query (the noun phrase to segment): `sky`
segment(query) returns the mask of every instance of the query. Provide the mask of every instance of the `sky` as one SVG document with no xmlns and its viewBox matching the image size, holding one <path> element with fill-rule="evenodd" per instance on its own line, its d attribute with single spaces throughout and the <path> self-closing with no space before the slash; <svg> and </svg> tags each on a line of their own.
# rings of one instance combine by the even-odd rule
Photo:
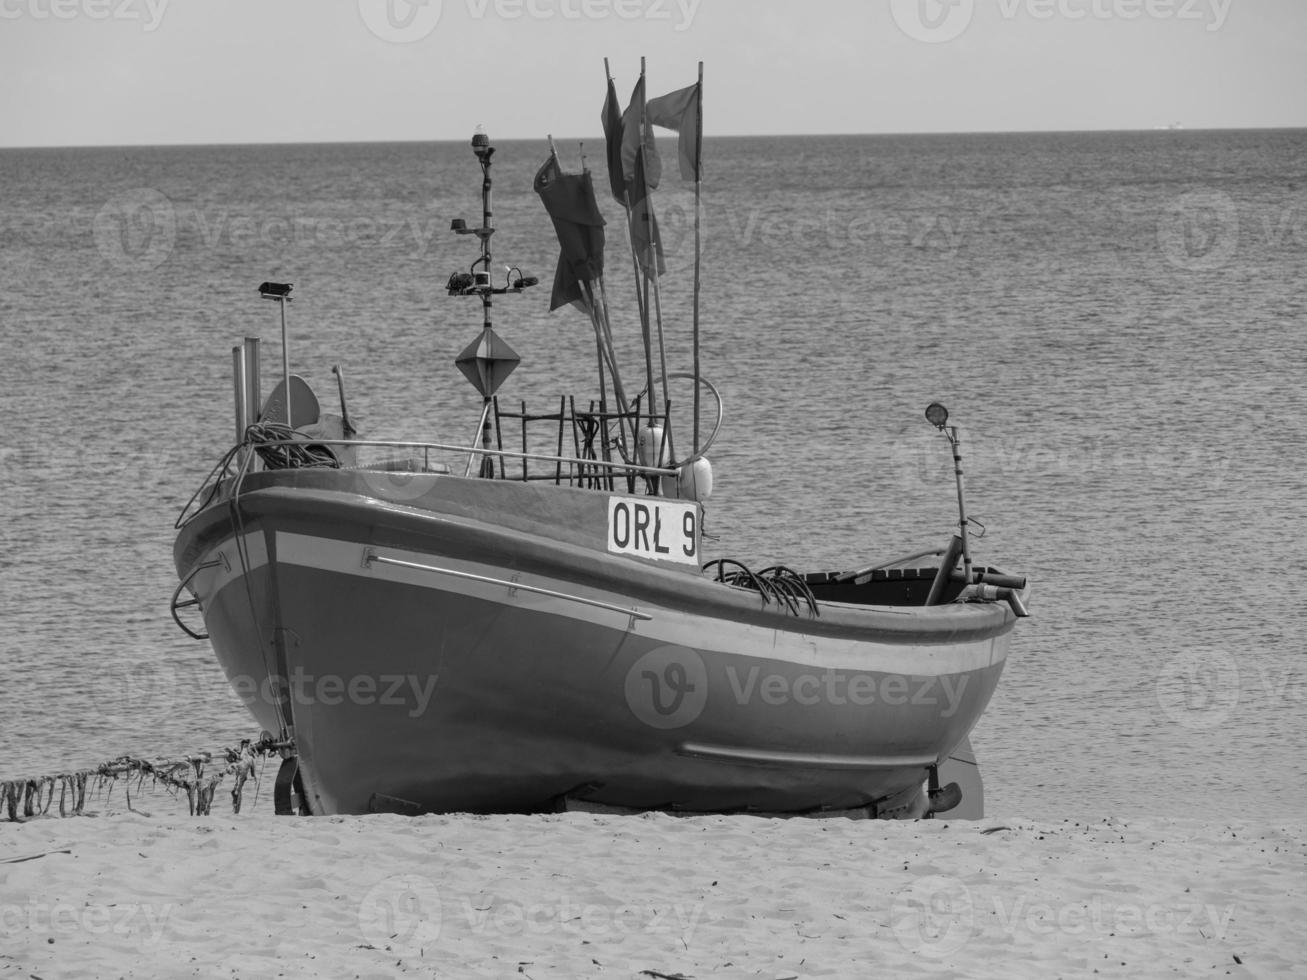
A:
<svg viewBox="0 0 1307 980">
<path fill-rule="evenodd" d="M 625 101 L 646 57 L 650 97 L 690 84 L 704 61 L 705 135 L 1149 129 L 1178 123 L 1188 128 L 1307 127 L 1307 0 L 353 0 L 0 0 L 0 147 L 464 139 L 480 124 L 497 139 L 597 136 L 606 56 Z"/>
</svg>

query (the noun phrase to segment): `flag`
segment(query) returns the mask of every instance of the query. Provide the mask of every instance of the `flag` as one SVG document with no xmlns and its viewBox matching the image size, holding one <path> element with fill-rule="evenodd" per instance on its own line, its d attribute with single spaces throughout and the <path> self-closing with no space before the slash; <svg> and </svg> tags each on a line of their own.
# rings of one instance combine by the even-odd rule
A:
<svg viewBox="0 0 1307 980">
<path fill-rule="evenodd" d="M 570 304 L 582 313 L 591 315 L 591 306 L 583 285 L 560 255 L 555 274 L 551 295 L 550 312 Z"/>
<path fill-rule="evenodd" d="M 638 263 L 646 278 L 655 278 L 665 273 L 663 250 L 649 195 L 650 188 L 645 179 L 645 148 L 641 147 L 636 152 L 633 177 L 629 186 L 631 195 L 630 226 L 631 241 Z"/>
<path fill-rule="evenodd" d="M 649 191 L 658 188 L 661 175 L 661 163 L 656 150 L 652 130 L 643 125 L 645 114 L 645 89 L 643 74 L 633 90 L 630 102 L 622 117 L 622 136 L 621 151 L 622 173 L 633 201 L 636 191 L 630 186 L 634 177 L 637 151 L 641 146 L 641 132 L 643 127 L 644 167 L 645 185 Z"/>
<path fill-rule="evenodd" d="M 588 312 L 585 288 L 580 284 L 598 279 L 603 273 L 604 221 L 599 211 L 589 171 L 579 174 L 563 174 L 555 156 L 551 154 L 538 171 L 534 183 L 534 188 L 553 222 L 560 248 L 551 301 L 551 311 L 569 303 L 580 304 L 582 309 Z"/>
<path fill-rule="evenodd" d="M 618 202 L 625 205 L 626 199 L 626 179 L 623 173 L 622 160 L 623 127 L 622 114 L 618 100 L 613 79 L 609 78 L 606 97 L 601 112 L 601 120 L 606 143 L 607 159 L 611 193 Z"/>
<path fill-rule="evenodd" d="M 681 178 L 688 180 L 700 180 L 702 176 L 699 148 L 700 134 L 701 92 L 699 82 L 690 86 L 648 101 L 646 109 L 646 117 L 649 123 L 679 132 L 678 153 Z"/>
</svg>

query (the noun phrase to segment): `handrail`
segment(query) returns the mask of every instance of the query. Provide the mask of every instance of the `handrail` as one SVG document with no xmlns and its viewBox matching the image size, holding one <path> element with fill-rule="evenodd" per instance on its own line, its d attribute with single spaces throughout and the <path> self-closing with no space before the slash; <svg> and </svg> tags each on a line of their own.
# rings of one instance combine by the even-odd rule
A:
<svg viewBox="0 0 1307 980">
<path fill-rule="evenodd" d="M 362 446 L 435 450 L 446 452 L 462 453 L 546 462 L 605 467 L 626 472 L 658 476 L 676 476 L 679 470 L 672 468 L 649 467 L 618 460 L 584 459 L 576 457 L 477 447 L 458 446 L 450 444 L 385 440 L 331 439 L 321 439 L 314 437 L 305 437 L 298 439 L 260 440 L 248 443 L 251 447 L 311 443 L 319 445 Z M 369 467 L 361 465 L 353 468 L 364 469 Z"/>
<path fill-rule="evenodd" d="M 605 467 L 618 472 L 654 476 L 676 477 L 678 469 L 644 466 L 619 460 L 585 459 L 576 457 L 462 446 L 441 443 L 392 440 L 302 438 L 249 440 L 233 447 L 226 452 L 182 509 L 175 523 L 178 530 L 201 510 L 203 506 L 190 513 L 197 500 L 207 491 L 212 495 L 231 472 L 233 463 L 240 460 L 234 476 L 237 495 L 252 462 L 256 457 L 254 450 L 261 446 L 301 444 L 308 442 L 321 445 L 370 447 L 463 453 L 562 464 L 579 467 Z M 349 469 L 368 471 L 368 465 L 359 465 Z M 242 447 L 251 451 L 240 454 Z"/>
<path fill-rule="evenodd" d="M 170 611 L 177 625 L 186 633 L 194 639 L 199 640 L 209 639 L 209 633 L 196 633 L 183 623 L 178 614 L 178 609 L 200 604 L 198 597 L 193 597 L 189 600 L 182 602 L 177 602 L 182 591 L 196 574 L 205 569 L 218 566 L 222 566 L 226 571 L 231 569 L 225 555 L 220 552 L 218 558 L 200 563 L 193 567 L 187 575 L 183 577 L 174 591 L 170 605 Z"/>
<path fill-rule="evenodd" d="M 709 389 L 716 402 L 716 420 L 708 437 L 693 458 L 697 459 L 703 457 L 711 447 L 719 433 L 724 416 L 724 405 L 720 392 L 713 383 L 701 375 L 697 376 L 692 372 L 679 371 L 666 373 L 666 380 L 676 379 L 696 381 Z M 642 397 L 648 389 L 648 383 L 631 399 L 633 403 Z M 654 379 L 655 384 L 663 381 L 663 375 Z M 688 459 L 684 462 L 692 461 Z"/>
<path fill-rule="evenodd" d="M 648 621 L 654 618 L 650 615 L 627 607 L 508 580 L 387 557 L 377 554 L 372 548 L 365 548 L 363 559 L 365 566 L 374 562 L 415 569 L 505 587 L 511 590 L 516 589 L 575 602 L 616 612 L 636 619 Z"/>
<path fill-rule="evenodd" d="M 205 491 L 211 491 L 209 496 L 196 510 L 196 514 L 205 507 L 220 485 L 242 445 L 238 443 L 226 452 L 212 468 L 209 473 L 181 510 L 175 522 L 175 528 L 179 529 L 194 515 L 190 513 L 192 507 Z"/>
</svg>

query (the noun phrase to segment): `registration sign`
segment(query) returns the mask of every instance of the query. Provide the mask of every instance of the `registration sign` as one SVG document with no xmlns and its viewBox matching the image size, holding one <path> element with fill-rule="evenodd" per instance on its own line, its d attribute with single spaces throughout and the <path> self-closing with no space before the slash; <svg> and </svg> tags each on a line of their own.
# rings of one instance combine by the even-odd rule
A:
<svg viewBox="0 0 1307 980">
<path fill-rule="evenodd" d="M 655 560 L 699 564 L 699 531 L 698 508 L 697 503 L 653 497 L 629 497 L 615 496 L 609 498 L 608 511 L 607 550 L 611 553 L 625 554 Z"/>
</svg>

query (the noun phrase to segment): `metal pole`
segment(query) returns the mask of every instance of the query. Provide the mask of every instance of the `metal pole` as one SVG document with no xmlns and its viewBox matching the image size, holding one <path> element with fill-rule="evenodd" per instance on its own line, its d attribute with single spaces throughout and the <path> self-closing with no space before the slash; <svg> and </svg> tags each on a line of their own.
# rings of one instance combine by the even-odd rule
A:
<svg viewBox="0 0 1307 980">
<path fill-rule="evenodd" d="M 247 424 L 252 424 L 258 420 L 262 409 L 261 390 L 261 370 L 260 366 L 261 352 L 261 343 L 258 337 L 245 337 L 245 355 L 247 382 L 247 405 L 246 414 Z"/>
<path fill-rule="evenodd" d="M 664 426 L 663 442 L 669 448 L 670 458 L 675 459 L 674 447 L 672 443 L 670 409 L 669 387 L 669 381 L 661 319 L 661 311 L 658 279 L 654 278 L 653 286 L 654 306 L 656 317 L 661 373 L 661 385 L 663 390 Z"/>
<path fill-rule="evenodd" d="M 948 434 L 953 453 L 959 512 L 959 522 L 963 564 L 964 578 L 966 584 L 972 583 L 971 561 L 969 553 L 968 530 L 968 523 L 965 510 L 964 493 L 964 483 L 960 447 L 960 439 L 957 426 L 948 426 Z"/>
<path fill-rule="evenodd" d="M 489 243 L 492 232 L 492 216 L 491 197 L 492 179 L 490 175 L 492 149 L 485 134 L 480 134 L 485 141 L 483 153 L 477 151 L 478 140 L 475 135 L 473 139 L 474 151 L 477 155 L 483 171 L 483 232 L 480 237 L 482 248 L 482 265 L 485 278 L 484 287 L 479 290 L 483 302 L 484 326 L 489 329 L 492 324 L 492 297 L 489 279 L 492 257 Z"/>
<path fill-rule="evenodd" d="M 613 376 L 613 385 L 619 408 L 622 412 L 628 411 L 616 359 L 612 349 L 611 334 L 607 324 L 606 297 L 598 301 L 592 283 L 586 282 L 583 286 L 592 311 L 591 320 L 596 334 L 601 356 L 601 364 L 606 361 Z M 598 281 L 602 296 L 603 282 L 599 277 Z"/>
<path fill-rule="evenodd" d="M 646 305 L 641 293 L 641 278 L 634 238 L 630 233 L 632 214 L 630 189 L 624 173 L 622 174 L 623 194 L 622 203 L 626 219 L 635 281 L 635 293 L 639 317 L 642 329 L 647 333 L 647 320 Z M 616 352 L 612 337 L 606 294 L 601 277 L 599 281 L 604 305 L 605 334 L 610 352 L 610 359 L 616 371 Z M 637 451 L 640 424 L 637 411 L 636 417 L 631 420 L 632 450 Z M 612 81 L 608 59 L 604 58 L 605 73 L 608 81 Z M 644 59 L 641 58 L 641 79 L 644 75 Z M 648 379 L 650 389 L 652 389 L 652 379 L 651 374 Z M 624 413 L 628 411 L 625 403 L 622 407 Z"/>
<path fill-rule="evenodd" d="M 486 395 L 483 410 L 482 445 L 483 450 L 490 450 L 492 446 L 492 427 L 490 423 L 490 412 L 494 396 Z M 480 476 L 493 479 L 494 471 L 494 458 L 489 455 L 483 455 Z"/>
<path fill-rule="evenodd" d="M 602 305 L 602 323 L 605 341 L 613 373 L 614 387 L 619 409 L 624 416 L 629 416 L 630 410 L 619 375 L 615 347 L 613 342 L 606 290 L 603 278 L 599 277 L 598 281 L 600 301 Z M 638 440 L 638 421 L 630 420 L 633 440 Z M 625 420 L 618 428 L 625 442 Z"/>
<path fill-rule="evenodd" d="M 487 429 L 488 416 L 492 405 L 492 396 L 484 396 L 483 409 L 478 425 L 478 429 L 481 434 L 482 449 L 490 449 L 490 438 Z M 479 454 L 474 449 L 469 452 L 468 459 L 464 474 L 465 478 L 470 475 L 473 463 Z M 474 435 L 473 445 L 475 448 L 476 440 Z"/>
<path fill-rule="evenodd" d="M 692 337 L 694 383 L 693 406 L 693 455 L 697 457 L 700 451 L 700 348 L 699 325 L 700 298 L 701 222 L 701 183 L 703 61 L 698 64 L 698 85 L 696 95 L 697 102 L 695 144 L 695 192 L 694 239 L 695 252 L 693 292 Z"/>
<path fill-rule="evenodd" d="M 648 393 L 648 406 L 649 424 L 653 426 L 657 408 L 657 400 L 654 380 L 652 352 L 652 324 L 650 315 L 650 279 L 646 271 L 643 280 L 643 299 L 644 315 L 642 325 L 643 342 L 646 365 L 646 385 Z"/>
<path fill-rule="evenodd" d="M 247 423 L 248 393 L 248 376 L 246 367 L 245 350 L 243 346 L 237 345 L 232 348 L 233 377 L 235 404 L 235 419 L 236 441 L 239 445 L 243 440 Z"/>
<path fill-rule="evenodd" d="M 287 339 L 286 308 L 287 297 L 283 295 L 279 297 L 281 317 L 281 331 L 284 389 L 286 416 L 287 425 L 293 429 L 294 425 L 291 413 L 291 394 L 289 382 L 289 365 Z"/>
<path fill-rule="evenodd" d="M 664 407 L 668 399 L 668 385 L 664 338 L 662 329 L 658 261 L 660 243 L 653 231 L 655 227 L 652 197 L 652 191 L 647 182 L 648 159 L 645 159 L 644 213 L 649 217 L 649 254 L 646 258 L 645 281 L 647 381 L 650 389 L 651 425 L 656 401 L 653 386 L 653 332 L 656 328 Z M 642 92 L 639 120 L 639 154 L 643 156 L 649 141 L 649 127 L 646 114 L 647 81 L 645 77 L 644 58 L 641 66 Z M 653 307 L 649 307 L 649 290 L 652 278 Z M 669 417 L 664 428 L 670 429 Z"/>
<path fill-rule="evenodd" d="M 485 286 L 480 290 L 483 301 L 484 327 L 487 332 L 485 350 L 488 356 L 494 351 L 488 339 L 492 323 L 492 287 L 490 282 L 491 252 L 489 243 L 492 230 L 492 208 L 491 201 L 492 179 L 490 175 L 492 149 L 486 139 L 485 153 L 478 154 L 483 172 L 483 233 L 481 237 Z M 492 393 L 485 393 L 481 421 L 481 443 L 483 449 L 491 449 L 490 413 L 492 406 Z M 493 458 L 483 455 L 479 476 L 493 476 Z M 469 456 L 469 471 L 472 460 Z M 487 475 L 487 463 L 490 471 Z"/>
</svg>

